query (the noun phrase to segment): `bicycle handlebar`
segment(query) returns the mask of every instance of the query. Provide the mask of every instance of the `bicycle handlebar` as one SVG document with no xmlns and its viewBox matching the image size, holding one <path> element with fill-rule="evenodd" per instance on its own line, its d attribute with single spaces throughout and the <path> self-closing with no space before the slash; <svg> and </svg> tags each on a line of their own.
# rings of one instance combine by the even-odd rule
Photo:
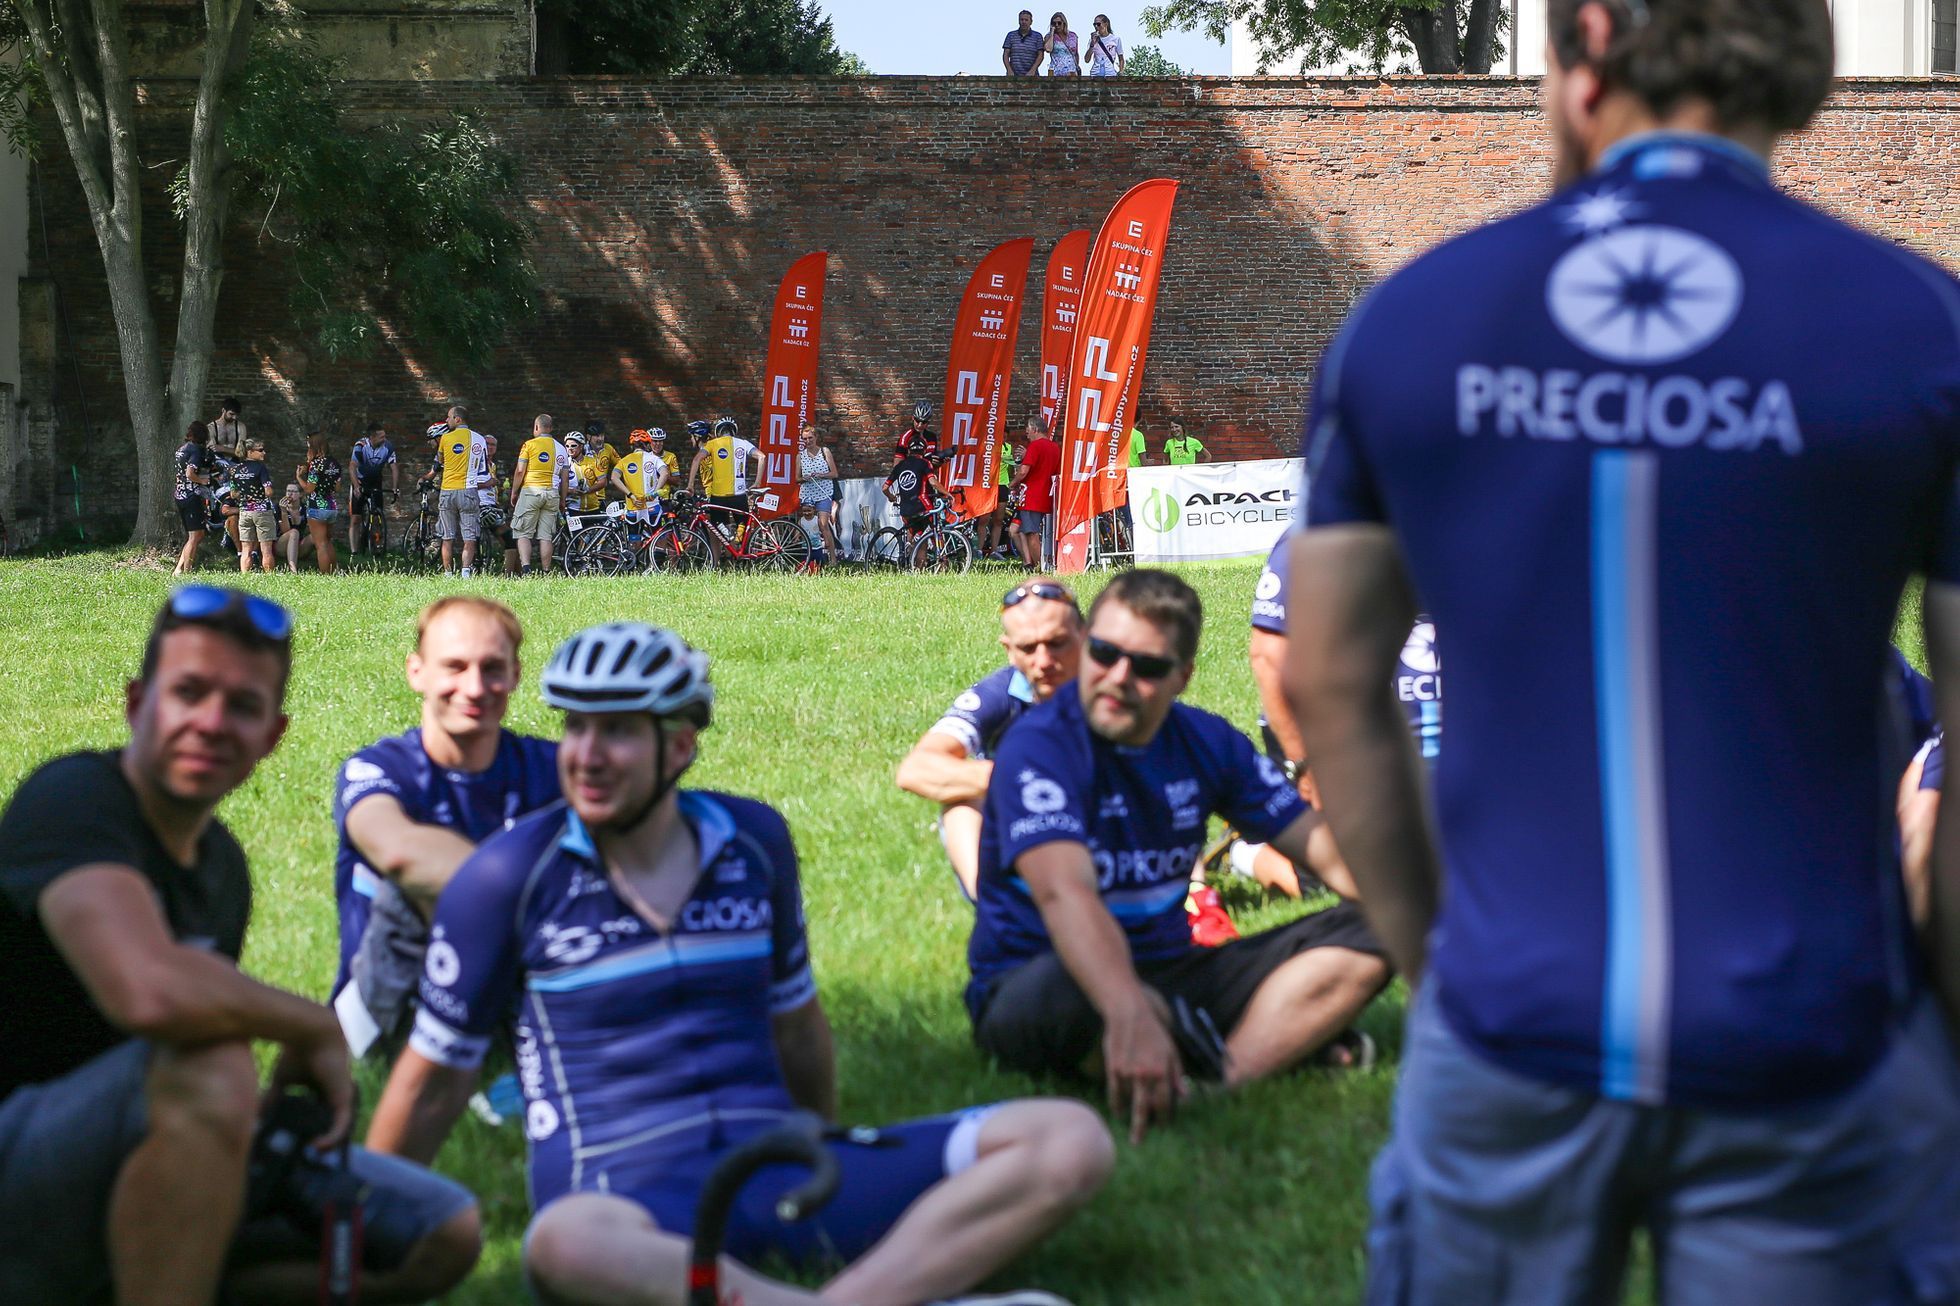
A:
<svg viewBox="0 0 1960 1306">
<path fill-rule="evenodd" d="M 720 1306 L 719 1257 L 729 1215 L 740 1189 L 761 1168 L 775 1164 L 801 1164 L 813 1171 L 810 1178 L 777 1201 L 777 1218 L 789 1223 L 810 1217 L 834 1196 L 842 1176 L 837 1162 L 823 1141 L 823 1123 L 814 1113 L 798 1112 L 785 1123 L 747 1141 L 728 1152 L 710 1172 L 697 1202 L 689 1278 L 688 1306 Z"/>
</svg>

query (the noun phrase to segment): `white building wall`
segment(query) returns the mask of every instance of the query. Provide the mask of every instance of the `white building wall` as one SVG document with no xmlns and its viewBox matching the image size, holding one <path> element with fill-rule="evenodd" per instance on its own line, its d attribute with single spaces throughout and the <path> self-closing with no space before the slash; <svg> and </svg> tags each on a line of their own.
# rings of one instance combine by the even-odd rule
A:
<svg viewBox="0 0 1960 1306">
<path fill-rule="evenodd" d="M 1932 0 L 1830 0 L 1837 34 L 1837 73 L 1842 76 L 1926 76 L 1931 70 Z M 1547 37 L 1545 0 L 1505 0 L 1511 22 L 1504 39 L 1506 54 L 1493 71 L 1524 76 L 1544 74 Z M 1260 53 L 1242 21 L 1233 25 L 1230 44 L 1231 72 L 1236 76 L 1257 74 Z M 1339 65 L 1317 68 L 1273 67 L 1273 73 L 1336 74 L 1363 69 Z M 1413 65 L 1406 67 L 1390 66 L 1389 72 L 1417 72 Z"/>
</svg>

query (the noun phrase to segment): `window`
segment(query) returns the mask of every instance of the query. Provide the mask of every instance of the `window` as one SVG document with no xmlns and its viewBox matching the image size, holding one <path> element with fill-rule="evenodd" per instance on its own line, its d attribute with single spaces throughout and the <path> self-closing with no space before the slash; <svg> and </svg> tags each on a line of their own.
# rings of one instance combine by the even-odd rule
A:
<svg viewBox="0 0 1960 1306">
<path fill-rule="evenodd" d="M 1931 72 L 1953 74 L 1960 71 L 1960 59 L 1956 59 L 1956 9 L 1960 7 L 1960 0 L 1932 0 Z"/>
</svg>

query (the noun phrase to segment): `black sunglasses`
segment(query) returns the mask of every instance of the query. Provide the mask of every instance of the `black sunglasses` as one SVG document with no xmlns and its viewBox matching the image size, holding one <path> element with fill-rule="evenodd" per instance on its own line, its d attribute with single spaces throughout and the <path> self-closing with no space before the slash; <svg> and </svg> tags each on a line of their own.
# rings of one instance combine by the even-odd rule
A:
<svg viewBox="0 0 1960 1306">
<path fill-rule="evenodd" d="M 203 584 L 189 584 L 172 591 L 167 608 L 174 618 L 188 622 L 207 621 L 241 606 L 253 627 L 264 639 L 282 644 L 290 638 L 294 624 L 290 611 L 276 602 L 232 588 Z"/>
<path fill-rule="evenodd" d="M 1051 582 L 1034 582 L 1015 587 L 1004 594 L 1001 603 L 1003 609 L 1013 607 L 1032 597 L 1067 603 L 1072 607 L 1078 606 L 1074 595 L 1064 586 Z"/>
<path fill-rule="evenodd" d="M 1101 667 L 1110 667 L 1127 658 L 1136 677 L 1143 680 L 1157 681 L 1171 674 L 1180 663 L 1173 657 L 1133 652 L 1109 641 L 1091 636 L 1086 641 L 1088 656 Z"/>
</svg>

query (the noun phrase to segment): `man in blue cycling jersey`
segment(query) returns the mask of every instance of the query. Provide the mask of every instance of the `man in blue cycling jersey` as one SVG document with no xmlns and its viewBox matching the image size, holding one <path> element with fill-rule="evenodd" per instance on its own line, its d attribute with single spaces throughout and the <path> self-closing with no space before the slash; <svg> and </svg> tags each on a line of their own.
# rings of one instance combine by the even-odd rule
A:
<svg viewBox="0 0 1960 1306">
<path fill-rule="evenodd" d="M 1027 712 L 1003 740 L 994 762 L 981 831 L 979 893 L 966 998 L 978 1045 L 1007 1065 L 1032 1072 L 1077 1073 L 1099 1048 L 1113 1106 L 1130 1114 L 1133 1138 L 1172 1109 L 1187 1069 L 1177 1038 L 1195 1039 L 1207 1058 L 1188 1067 L 1235 1085 L 1290 1069 L 1342 1033 L 1390 977 L 1379 948 L 1353 906 L 1346 904 L 1211 949 L 1194 945 L 1183 907 L 1191 873 L 1213 812 L 1299 861 L 1320 818 L 1242 734 L 1213 714 L 1176 702 L 1192 675 L 1203 616 L 1197 594 L 1168 571 L 1138 570 L 1120 574 L 1091 607 L 1077 686 Z"/>
<path fill-rule="evenodd" d="M 339 839 L 334 882 L 340 922 L 340 960 L 334 1002 L 351 1046 L 359 1056 L 379 1041 L 392 1053 L 405 1035 L 427 940 L 427 921 L 444 886 L 481 840 L 558 798 L 555 744 L 510 732 L 501 726 L 520 673 L 521 625 L 510 609 L 490 599 L 458 594 L 429 605 L 418 619 L 416 646 L 407 659 L 407 678 L 422 700 L 420 726 L 362 749 L 344 762 L 336 779 L 334 810 Z"/>
<path fill-rule="evenodd" d="M 357 552 L 365 520 L 370 514 L 387 512 L 383 497 L 383 472 L 388 476 L 387 494 L 399 498 L 400 460 L 383 424 L 376 422 L 369 425 L 365 434 L 354 442 L 347 465 L 352 479 L 349 521 L 349 553 Z"/>
<path fill-rule="evenodd" d="M 1275 543 L 1256 584 L 1250 619 L 1249 658 L 1261 701 L 1260 730 L 1267 753 L 1297 785 L 1302 798 L 1318 809 L 1320 802 L 1294 713 L 1282 687 L 1286 655 L 1286 591 L 1288 587 L 1288 557 L 1294 532 L 1290 530 Z M 1419 615 L 1398 659 L 1392 680 L 1425 761 L 1432 764 L 1441 747 L 1442 678 L 1433 622 Z M 1234 839 L 1227 852 L 1232 869 L 1289 896 L 1300 896 L 1303 889 L 1296 864 L 1268 847 Z M 1310 843 L 1307 869 L 1326 887 L 1352 900 L 1359 895 L 1325 824 Z"/>
<path fill-rule="evenodd" d="M 729 1149 L 779 1123 L 799 1106 L 830 1118 L 836 1105 L 832 1040 L 811 972 L 795 853 L 784 818 L 761 802 L 677 787 L 712 716 L 707 657 L 669 632 L 630 622 L 582 630 L 558 649 L 541 679 L 546 701 L 567 713 L 558 766 L 565 799 L 485 843 L 460 869 L 438 904 L 414 1033 L 375 1112 L 369 1145 L 409 1157 L 433 1157 L 468 1096 L 492 1034 L 513 1019 L 530 1150 L 531 1223 L 524 1258 L 533 1285 L 549 1303 L 682 1302 L 694 1205 L 705 1176 Z M 732 1301 L 921 1303 L 959 1293 L 1047 1234 L 1100 1187 L 1114 1160 L 1107 1129 L 1082 1103 L 1029 1099 L 848 1135 L 831 1144 L 844 1174 L 838 1195 L 805 1224 L 782 1224 L 774 1202 L 804 1176 L 793 1167 L 770 1168 L 739 1197 L 724 1243 L 734 1261 L 840 1259 L 850 1263 L 816 1296 L 731 1265 Z M 1056 1303 L 1048 1294 L 1013 1294 L 999 1302 Z"/>
<path fill-rule="evenodd" d="M 1948 1301 L 1960 1296 L 1960 1074 L 1905 918 L 1891 820 L 1886 648 L 1908 573 L 1923 569 L 1932 675 L 1946 719 L 1960 719 L 1960 284 L 1928 262 L 1818 214 L 1773 186 L 1766 161 L 1777 140 L 1805 123 L 1831 88 L 1832 38 L 1824 0 L 1552 0 L 1546 100 L 1562 188 L 1546 203 L 1440 247 L 1370 293 L 1321 361 L 1307 427 L 1307 524 L 1291 556 L 1289 688 L 1325 807 L 1370 917 L 1415 987 L 1390 1144 L 1375 1169 L 1370 1300 L 1385 1303 L 1595 1303 L 1618 1297 L 1633 1230 L 1647 1229 L 1662 1300 L 1811 1306 Z M 1388 683 L 1418 599 L 1437 621 L 1452 669 L 1448 744 L 1426 776 Z M 1931 971 L 1948 1012 L 1960 1011 L 1960 842 L 1942 821 L 1933 852 Z"/>
<path fill-rule="evenodd" d="M 971 901 L 976 897 L 982 805 L 992 773 L 992 758 L 1004 733 L 1028 708 L 1051 697 L 1057 689 L 1077 676 L 1084 626 L 1077 600 L 1068 588 L 1052 578 L 1038 577 L 1008 590 L 1002 600 L 1000 641 L 1009 661 L 959 695 L 900 763 L 894 780 L 902 789 L 940 804 L 939 833 L 963 894 Z"/>
</svg>

